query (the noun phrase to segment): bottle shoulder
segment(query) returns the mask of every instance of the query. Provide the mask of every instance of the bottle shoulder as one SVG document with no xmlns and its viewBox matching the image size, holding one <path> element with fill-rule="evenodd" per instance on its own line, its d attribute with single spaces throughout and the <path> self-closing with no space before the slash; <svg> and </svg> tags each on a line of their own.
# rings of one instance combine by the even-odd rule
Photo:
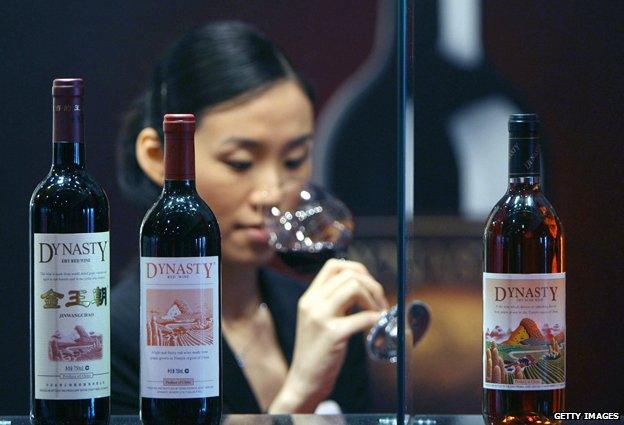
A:
<svg viewBox="0 0 624 425">
<path fill-rule="evenodd" d="M 43 208 L 56 209 L 92 208 L 108 210 L 108 198 L 102 186 L 84 169 L 74 168 L 58 169 L 52 168 L 48 174 L 37 186 L 33 192 L 30 203 L 31 209 Z"/>
<path fill-rule="evenodd" d="M 523 190 L 519 191 L 508 191 L 496 204 L 489 215 L 485 229 L 485 237 L 492 233 L 501 234 L 524 234 L 529 233 L 535 237 L 541 234 L 557 237 L 563 237 L 563 226 L 554 208 L 543 193 L 539 190 Z"/>
<path fill-rule="evenodd" d="M 187 236 L 192 237 L 209 234 L 219 235 L 219 227 L 215 216 L 211 209 L 197 196 L 190 195 L 166 196 L 162 195 L 147 212 L 141 224 L 141 236 L 155 235 L 162 238 L 169 237 L 177 238 Z"/>
</svg>

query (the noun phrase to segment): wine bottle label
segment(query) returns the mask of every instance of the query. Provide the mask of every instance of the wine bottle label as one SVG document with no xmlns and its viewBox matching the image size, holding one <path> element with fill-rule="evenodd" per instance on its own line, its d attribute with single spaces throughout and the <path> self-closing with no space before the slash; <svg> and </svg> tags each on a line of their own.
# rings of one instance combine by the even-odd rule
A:
<svg viewBox="0 0 624 425">
<path fill-rule="evenodd" d="M 565 307 L 565 273 L 539 274 L 508 274 L 484 273 L 483 278 L 484 322 L 483 387 L 488 389 L 529 391 L 561 389 L 565 387 L 566 372 L 565 355 L 566 348 Z"/>
<path fill-rule="evenodd" d="M 53 400 L 71 400 L 110 397 L 110 314 L 109 297 L 110 291 L 109 232 L 62 234 L 34 234 L 33 257 L 33 271 L 34 357 L 34 391 L 36 399 Z"/>
<path fill-rule="evenodd" d="M 217 256 L 204 257 L 141 257 L 141 273 L 141 397 L 150 398 L 182 399 L 220 396 L 219 371 L 220 366 L 219 351 L 220 338 L 219 331 L 219 261 Z"/>
</svg>

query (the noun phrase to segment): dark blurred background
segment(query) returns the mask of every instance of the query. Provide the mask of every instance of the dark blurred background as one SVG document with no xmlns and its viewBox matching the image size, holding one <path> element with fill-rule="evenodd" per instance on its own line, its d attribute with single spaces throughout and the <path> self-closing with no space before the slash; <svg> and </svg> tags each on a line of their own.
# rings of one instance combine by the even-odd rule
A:
<svg viewBox="0 0 624 425">
<path fill-rule="evenodd" d="M 615 411 L 623 405 L 622 344 L 618 324 L 622 322 L 624 234 L 622 222 L 624 150 L 621 145 L 624 83 L 624 3 L 617 1 L 419 1 L 414 6 L 415 38 L 415 223 L 412 237 L 411 294 L 430 303 L 434 317 L 430 331 L 410 359 L 410 409 L 420 413 L 479 413 L 481 392 L 481 317 L 480 238 L 488 197 L 500 197 L 496 163 L 506 164 L 505 156 L 490 163 L 487 143 L 466 154 L 463 143 L 491 126 L 504 129 L 505 113 L 527 108 L 540 114 L 546 133 L 546 189 L 567 230 L 568 329 L 570 337 L 567 398 L 569 411 Z M 240 19 L 258 26 L 282 48 L 313 84 L 317 93 L 319 159 L 317 175 L 353 208 L 358 225 L 352 256 L 366 262 L 393 297 L 396 236 L 394 224 L 396 149 L 392 0 L 290 1 L 196 0 L 183 2 L 20 2 L 2 2 L 0 44 L 2 95 L 0 121 L 2 132 L 0 220 L 2 227 L 0 295 L 2 350 L 0 357 L 0 414 L 26 414 L 28 407 L 28 204 L 32 190 L 48 171 L 51 155 L 50 84 L 54 77 L 82 76 L 86 82 L 86 126 L 87 166 L 107 191 L 111 202 L 112 285 L 129 258 L 138 255 L 138 228 L 143 214 L 122 198 L 116 183 L 114 141 L 125 109 L 142 90 L 154 63 L 168 44 L 191 27 L 214 19 Z M 374 411 L 394 411 L 393 367 L 373 365 Z M 486 193 L 477 204 L 467 203 L 476 189 L 467 185 L 466 169 L 486 170 Z M 486 136 L 507 148 L 504 131 L 500 139 L 491 132 Z M 453 32 L 448 25 L 472 28 L 472 32 Z M 475 168 L 474 152 L 485 155 Z M 485 121 L 473 118 L 485 110 Z"/>
</svg>

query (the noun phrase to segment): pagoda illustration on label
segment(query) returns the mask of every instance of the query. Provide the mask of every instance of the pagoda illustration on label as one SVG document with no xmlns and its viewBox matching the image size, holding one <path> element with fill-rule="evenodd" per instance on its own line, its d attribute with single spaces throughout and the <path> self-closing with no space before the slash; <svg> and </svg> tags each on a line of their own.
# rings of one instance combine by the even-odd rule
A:
<svg viewBox="0 0 624 425">
<path fill-rule="evenodd" d="M 496 326 L 491 331 L 488 327 L 485 333 L 485 382 L 496 384 L 515 384 L 532 385 L 565 383 L 565 331 L 558 323 L 552 326 L 545 324 L 540 328 L 531 318 L 523 318 L 514 330 L 510 329 L 505 330 L 500 326 Z"/>
<path fill-rule="evenodd" d="M 48 346 L 48 358 L 52 361 L 80 361 L 101 359 L 103 354 L 103 339 L 101 334 L 95 334 L 95 332 L 87 332 L 83 326 L 77 325 L 71 333 L 67 335 L 63 335 L 58 330 L 51 336 Z"/>
<path fill-rule="evenodd" d="M 172 290 L 148 289 L 146 293 L 147 301 L 147 321 L 146 325 L 147 333 L 147 346 L 189 346 L 212 345 L 214 340 L 213 332 L 212 289 L 178 289 Z"/>
</svg>

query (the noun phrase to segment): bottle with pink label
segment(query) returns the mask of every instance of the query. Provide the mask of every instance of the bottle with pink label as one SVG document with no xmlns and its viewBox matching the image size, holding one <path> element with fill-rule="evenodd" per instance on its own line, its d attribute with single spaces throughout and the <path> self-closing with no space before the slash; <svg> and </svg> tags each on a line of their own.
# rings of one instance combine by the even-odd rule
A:
<svg viewBox="0 0 624 425">
<path fill-rule="evenodd" d="M 141 254 L 140 267 L 140 351 L 140 375 L 141 419 L 144 424 L 218 424 L 221 416 L 222 390 L 220 303 L 221 284 L 220 273 L 220 232 L 215 216 L 198 194 L 195 187 L 194 144 L 195 118 L 189 114 L 169 114 L 164 117 L 163 127 L 165 142 L 165 181 L 161 196 L 147 213 L 141 226 L 140 243 Z"/>
</svg>

